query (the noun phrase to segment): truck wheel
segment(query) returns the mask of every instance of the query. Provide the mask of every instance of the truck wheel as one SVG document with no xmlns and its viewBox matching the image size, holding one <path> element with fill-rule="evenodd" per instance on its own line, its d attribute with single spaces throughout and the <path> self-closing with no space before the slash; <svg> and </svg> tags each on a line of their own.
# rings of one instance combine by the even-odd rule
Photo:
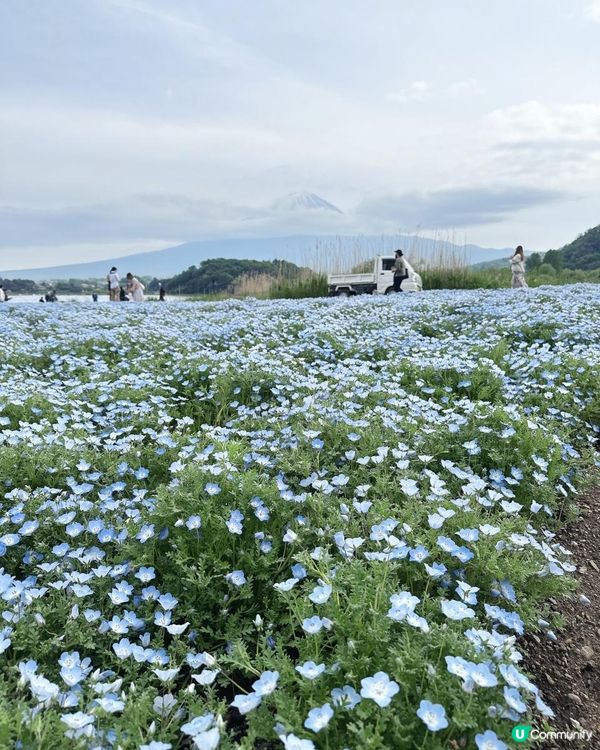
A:
<svg viewBox="0 0 600 750">
<path fill-rule="evenodd" d="M 336 292 L 336 296 L 339 297 L 348 297 L 350 296 L 350 292 L 347 290 L 339 290 Z"/>
</svg>

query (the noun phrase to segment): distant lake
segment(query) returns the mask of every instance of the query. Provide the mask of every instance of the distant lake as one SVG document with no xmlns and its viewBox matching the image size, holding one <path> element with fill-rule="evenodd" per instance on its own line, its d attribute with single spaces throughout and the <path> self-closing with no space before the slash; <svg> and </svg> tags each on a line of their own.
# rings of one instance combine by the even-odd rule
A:
<svg viewBox="0 0 600 750">
<path fill-rule="evenodd" d="M 65 303 L 82 303 L 97 304 L 109 302 L 107 294 L 99 295 L 97 303 L 94 303 L 90 294 L 74 294 L 68 295 L 58 295 L 58 304 Z M 16 294 L 11 296 L 7 304 L 24 303 L 39 303 L 40 295 L 26 294 L 20 295 Z M 145 298 L 156 298 L 157 294 L 151 294 Z M 178 298 L 172 296 L 170 300 Z M 44 303 L 47 304 L 54 304 L 52 303 Z"/>
<path fill-rule="evenodd" d="M 39 303 L 40 295 L 25 294 L 21 295 L 16 294 L 10 296 L 9 304 L 20 303 Z M 93 305 L 92 295 L 74 294 L 72 295 L 62 295 L 58 297 L 58 302 L 88 302 Z M 98 302 L 108 302 L 108 298 L 105 294 L 103 300 L 100 295 Z"/>
</svg>

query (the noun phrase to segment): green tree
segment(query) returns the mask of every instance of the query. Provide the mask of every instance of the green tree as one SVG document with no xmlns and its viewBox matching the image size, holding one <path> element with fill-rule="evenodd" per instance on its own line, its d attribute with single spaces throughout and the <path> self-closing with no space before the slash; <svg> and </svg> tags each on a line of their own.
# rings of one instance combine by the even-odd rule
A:
<svg viewBox="0 0 600 750">
<path fill-rule="evenodd" d="M 538 270 L 542 263 L 542 257 L 540 253 L 533 253 L 528 255 L 525 263 L 527 271 L 533 271 Z"/>
<path fill-rule="evenodd" d="M 556 271 L 561 271 L 563 267 L 563 253 L 559 250 L 550 250 L 545 253 L 544 258 L 544 264 L 548 264 L 552 266 Z"/>
</svg>

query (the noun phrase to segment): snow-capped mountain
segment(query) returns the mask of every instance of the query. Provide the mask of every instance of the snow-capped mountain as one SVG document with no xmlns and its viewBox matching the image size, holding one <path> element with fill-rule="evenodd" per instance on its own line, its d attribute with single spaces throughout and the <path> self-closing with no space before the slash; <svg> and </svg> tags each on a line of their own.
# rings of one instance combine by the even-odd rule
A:
<svg viewBox="0 0 600 750">
<path fill-rule="evenodd" d="M 270 208 L 275 211 L 286 211 L 284 212 L 315 210 L 332 212 L 342 214 L 343 212 L 334 205 L 314 193 L 308 192 L 295 192 L 277 199 Z"/>
</svg>

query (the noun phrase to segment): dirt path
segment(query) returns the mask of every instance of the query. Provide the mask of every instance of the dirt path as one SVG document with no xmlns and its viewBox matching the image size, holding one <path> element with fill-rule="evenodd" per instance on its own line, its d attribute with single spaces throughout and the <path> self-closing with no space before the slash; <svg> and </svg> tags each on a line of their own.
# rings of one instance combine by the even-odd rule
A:
<svg viewBox="0 0 600 750">
<path fill-rule="evenodd" d="M 564 628 L 557 632 L 557 642 L 533 635 L 527 638 L 524 645 L 525 665 L 534 675 L 543 697 L 556 713 L 553 725 L 557 731 L 591 730 L 594 736 L 588 741 L 566 740 L 547 741 L 543 746 L 549 750 L 598 750 L 600 746 L 600 486 L 580 497 L 581 516 L 577 522 L 562 529 L 556 539 L 573 553 L 578 570 L 575 575 L 579 582 L 579 588 L 571 597 L 551 601 L 554 611 L 561 614 L 565 622 Z M 580 601 L 580 594 L 591 600 L 588 606 Z"/>
</svg>

